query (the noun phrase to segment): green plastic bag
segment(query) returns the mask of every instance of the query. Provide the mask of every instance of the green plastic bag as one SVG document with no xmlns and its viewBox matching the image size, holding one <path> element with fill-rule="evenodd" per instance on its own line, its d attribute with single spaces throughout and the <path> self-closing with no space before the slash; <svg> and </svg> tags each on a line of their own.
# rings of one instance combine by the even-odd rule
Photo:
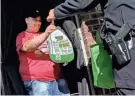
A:
<svg viewBox="0 0 135 96">
<path fill-rule="evenodd" d="M 114 78 L 113 76 L 112 65 L 112 61 L 109 55 L 106 50 L 104 50 L 101 38 L 100 37 L 99 32 L 96 33 L 96 37 L 95 39 L 97 43 L 98 44 L 93 45 L 90 47 L 91 57 L 92 71 L 94 79 L 94 86 L 96 86 L 102 88 L 108 89 L 113 88 L 115 88 Z"/>
<path fill-rule="evenodd" d="M 50 57 L 53 62 L 64 64 L 63 63 L 71 62 L 74 58 L 74 52 L 72 44 L 68 37 L 64 34 L 63 30 L 58 27 L 57 28 L 54 32 L 52 32 L 48 38 L 47 43 L 48 41 L 47 47 L 48 45 L 49 53 Z"/>
</svg>

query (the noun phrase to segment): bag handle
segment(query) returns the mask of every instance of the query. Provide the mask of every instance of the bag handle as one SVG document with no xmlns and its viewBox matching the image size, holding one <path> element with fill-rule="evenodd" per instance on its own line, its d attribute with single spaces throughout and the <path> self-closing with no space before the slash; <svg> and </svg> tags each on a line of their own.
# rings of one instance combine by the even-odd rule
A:
<svg viewBox="0 0 135 96">
<path fill-rule="evenodd" d="M 51 25 L 56 25 L 54 23 L 54 19 L 51 23 Z"/>
</svg>

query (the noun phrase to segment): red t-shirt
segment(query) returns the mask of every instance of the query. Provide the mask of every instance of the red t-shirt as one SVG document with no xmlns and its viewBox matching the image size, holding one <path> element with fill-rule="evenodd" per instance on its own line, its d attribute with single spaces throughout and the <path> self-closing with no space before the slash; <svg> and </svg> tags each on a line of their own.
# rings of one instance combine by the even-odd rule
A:
<svg viewBox="0 0 135 96">
<path fill-rule="evenodd" d="M 35 80 L 48 81 L 52 81 L 58 79 L 60 76 L 60 66 L 61 65 L 53 63 L 49 57 L 49 55 L 47 51 L 47 49 L 45 45 L 47 44 L 45 42 L 44 45 L 42 47 L 44 46 L 44 48 L 42 48 L 42 49 L 46 55 L 41 57 L 37 57 L 34 52 L 21 52 L 20 50 L 24 43 L 29 40 L 33 39 L 34 37 L 39 35 L 39 33 L 23 32 L 22 32 L 17 36 L 16 41 L 16 49 L 19 56 L 20 66 L 19 71 L 21 76 L 23 80 Z"/>
</svg>

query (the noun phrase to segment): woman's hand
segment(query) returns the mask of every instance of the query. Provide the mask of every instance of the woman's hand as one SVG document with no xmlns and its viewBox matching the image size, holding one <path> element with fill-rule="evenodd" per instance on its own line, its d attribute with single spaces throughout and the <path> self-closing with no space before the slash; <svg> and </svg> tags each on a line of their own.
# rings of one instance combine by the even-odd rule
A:
<svg viewBox="0 0 135 96">
<path fill-rule="evenodd" d="M 55 25 L 51 25 L 51 24 L 46 28 L 45 32 L 48 36 L 54 31 L 56 30 L 56 26 Z"/>
</svg>

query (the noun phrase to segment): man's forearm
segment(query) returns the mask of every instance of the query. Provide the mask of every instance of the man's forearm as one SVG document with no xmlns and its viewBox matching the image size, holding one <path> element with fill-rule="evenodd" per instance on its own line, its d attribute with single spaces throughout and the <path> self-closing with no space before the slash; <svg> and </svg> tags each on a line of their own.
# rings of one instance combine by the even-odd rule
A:
<svg viewBox="0 0 135 96">
<path fill-rule="evenodd" d="M 33 39 L 30 40 L 25 43 L 22 48 L 22 51 L 29 52 L 31 52 L 35 50 L 48 38 L 48 34 L 44 32 L 44 33 L 41 34 Z"/>
<path fill-rule="evenodd" d="M 97 5 L 99 4 L 99 0 L 67 0 L 63 3 L 62 3 L 56 7 L 54 9 L 54 14 L 56 18 L 56 19 L 60 19 L 66 17 L 70 15 L 74 15 L 73 14 L 86 8 L 87 7 L 88 7 L 91 9 Z M 90 5 L 92 7 L 89 7 Z"/>
</svg>

